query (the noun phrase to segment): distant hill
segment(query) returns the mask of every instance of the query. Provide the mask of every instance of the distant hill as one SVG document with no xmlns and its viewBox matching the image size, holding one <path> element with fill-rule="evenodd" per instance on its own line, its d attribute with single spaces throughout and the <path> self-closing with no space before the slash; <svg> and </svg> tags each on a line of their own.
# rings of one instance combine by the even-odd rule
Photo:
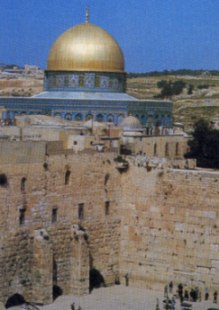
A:
<svg viewBox="0 0 219 310">
<path fill-rule="evenodd" d="M 139 74 L 136 77 L 128 75 L 127 84 L 127 93 L 140 99 L 154 99 L 156 98 L 169 99 L 173 101 L 173 111 L 174 121 L 183 123 L 186 130 L 190 130 L 195 122 L 200 118 L 204 118 L 209 121 L 213 119 L 219 119 L 219 71 L 208 71 L 200 70 L 202 73 L 198 75 L 198 71 L 188 70 L 176 70 L 174 75 L 167 74 L 161 75 L 161 71 L 153 76 L 153 73 Z M 165 84 L 173 89 L 176 85 L 184 85 L 180 91 L 170 91 L 170 89 L 162 94 L 162 87 L 157 87 Z M 181 74 L 177 75 L 176 72 L 181 72 L 189 71 L 193 74 Z M 210 74 L 209 72 L 214 72 L 214 74 Z"/>
<path fill-rule="evenodd" d="M 23 69 L 24 67 L 14 64 L 8 64 L 0 63 L 0 67 L 4 70 L 7 69 L 11 69 L 15 68 L 15 67 L 19 69 Z"/>
<path fill-rule="evenodd" d="M 150 77 L 169 76 L 173 76 L 175 75 L 180 76 L 178 75 L 187 76 L 185 75 L 195 76 L 206 75 L 219 76 L 219 70 L 205 70 L 201 69 L 199 70 L 183 69 L 179 69 L 177 70 L 172 70 L 156 71 L 140 73 L 136 73 L 132 72 L 128 73 L 128 78 L 146 77 Z"/>
</svg>

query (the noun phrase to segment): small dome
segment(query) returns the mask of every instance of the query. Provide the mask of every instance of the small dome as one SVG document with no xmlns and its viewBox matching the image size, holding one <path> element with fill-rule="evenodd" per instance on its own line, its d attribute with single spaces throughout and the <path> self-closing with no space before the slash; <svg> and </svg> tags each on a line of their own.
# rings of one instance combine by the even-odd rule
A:
<svg viewBox="0 0 219 310">
<path fill-rule="evenodd" d="M 136 117 L 132 116 L 130 116 L 126 117 L 121 123 L 120 126 L 123 130 L 124 131 L 133 131 L 138 130 L 136 131 L 142 130 L 143 127 L 142 126 L 140 122 Z"/>
<path fill-rule="evenodd" d="M 83 24 L 80 24 L 64 32 L 56 41 L 51 48 L 48 59 L 48 71 L 84 71 L 107 72 L 124 72 L 124 59 L 122 51 L 115 39 L 103 29 L 90 23 Z"/>
</svg>

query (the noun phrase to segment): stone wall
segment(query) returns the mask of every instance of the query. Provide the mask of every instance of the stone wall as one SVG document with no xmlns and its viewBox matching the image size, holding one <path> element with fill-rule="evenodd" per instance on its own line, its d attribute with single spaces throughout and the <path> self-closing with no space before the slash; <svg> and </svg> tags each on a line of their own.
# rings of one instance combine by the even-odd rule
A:
<svg viewBox="0 0 219 310">
<path fill-rule="evenodd" d="M 148 157 L 154 157 L 174 159 L 175 158 L 184 158 L 184 154 L 188 151 L 188 139 L 182 135 L 164 135 L 162 136 L 149 136 L 139 137 L 135 136 L 131 137 L 127 136 L 123 137 L 123 141 L 126 146 L 126 148 L 131 150 L 135 154 L 141 153 L 146 155 Z"/>
<path fill-rule="evenodd" d="M 120 221 L 118 210 L 120 195 L 120 173 L 114 168 L 113 153 L 103 153 L 90 154 L 70 155 L 62 154 L 46 156 L 46 147 L 44 143 L 44 156 L 39 157 L 35 164 L 28 161 L 28 152 L 25 160 L 24 150 L 21 163 L 0 163 L 0 179 L 3 174 L 6 178 L 6 183 L 0 183 L 0 207 L 1 211 L 0 226 L 1 237 L 0 242 L 1 251 L 0 256 L 0 272 L 3 280 L 0 285 L 0 300 L 6 302 L 7 298 L 16 293 L 23 295 L 27 300 L 42 303 L 52 303 L 52 291 L 54 286 L 58 287 L 65 294 L 74 293 L 78 294 L 89 293 L 89 273 L 91 268 L 98 270 L 104 279 L 106 285 L 114 284 L 119 272 L 119 255 Z M 14 150 L 16 142 L 11 142 L 11 151 Z M 25 150 L 25 141 L 19 146 Z M 8 153 L 10 147 L 8 141 L 7 146 Z M 83 210 L 79 212 L 79 205 Z"/>
<path fill-rule="evenodd" d="M 138 157 L 128 157 L 129 167 L 120 170 L 114 160 L 116 155 L 112 152 L 86 152 L 75 154 L 62 153 L 62 147 L 52 142 L 1 142 L 0 165 L 0 208 L 1 212 L 0 223 L 0 277 L 5 280 L 0 282 L 0 300 L 5 303 L 9 297 L 16 293 L 23 295 L 27 300 L 45 304 L 53 301 L 53 287 L 67 294 L 73 293 L 80 294 L 89 293 L 90 270 L 94 269 L 100 273 L 106 285 L 111 285 L 118 281 L 124 282 L 124 275 L 128 273 L 130 285 L 154 287 L 158 284 L 164 284 L 171 280 L 201 286 L 209 286 L 212 290 L 219 287 L 219 244 L 218 240 L 219 224 L 219 192 L 218 188 L 219 172 L 196 170 L 172 169 L 168 162 L 161 165 L 140 165 Z M 34 150 L 36 154 L 32 157 Z"/>
<path fill-rule="evenodd" d="M 123 176 L 122 181 L 121 225 L 120 276 L 124 280 L 124 275 L 128 272 L 130 285 L 154 287 L 158 284 L 169 283 L 170 279 L 177 283 L 183 282 L 188 285 L 196 285 L 203 288 L 207 286 L 213 289 L 219 289 L 219 243 L 218 239 L 219 227 L 219 173 L 199 170 L 195 171 L 170 169 L 166 171 L 157 169 L 149 170 L 131 165 L 127 173 Z"/>
</svg>

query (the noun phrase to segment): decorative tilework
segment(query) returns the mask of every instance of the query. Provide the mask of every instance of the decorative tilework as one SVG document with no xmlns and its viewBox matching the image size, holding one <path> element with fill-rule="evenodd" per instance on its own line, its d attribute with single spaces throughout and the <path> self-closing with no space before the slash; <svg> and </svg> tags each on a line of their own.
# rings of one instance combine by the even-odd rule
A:
<svg viewBox="0 0 219 310">
<path fill-rule="evenodd" d="M 70 74 L 69 82 L 69 86 L 72 88 L 78 87 L 79 85 L 79 76 L 76 74 L 72 74 L 71 76 Z"/>
<path fill-rule="evenodd" d="M 58 83 L 58 87 L 63 87 L 64 85 L 65 76 L 64 75 L 60 75 L 57 77 Z"/>
<path fill-rule="evenodd" d="M 81 74 L 79 76 L 79 87 L 82 87 L 80 88 L 84 87 L 84 76 L 85 75 Z"/>
<path fill-rule="evenodd" d="M 87 88 L 94 88 L 95 82 L 95 74 L 93 73 L 85 73 L 84 82 L 84 86 Z"/>
<path fill-rule="evenodd" d="M 105 76 L 100 76 L 100 88 L 104 89 L 105 88 L 109 88 L 109 77 Z"/>
</svg>

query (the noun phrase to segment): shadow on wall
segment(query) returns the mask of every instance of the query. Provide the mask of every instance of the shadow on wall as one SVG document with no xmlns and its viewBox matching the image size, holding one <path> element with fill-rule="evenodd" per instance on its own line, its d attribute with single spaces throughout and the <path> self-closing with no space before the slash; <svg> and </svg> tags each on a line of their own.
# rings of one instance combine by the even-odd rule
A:
<svg viewBox="0 0 219 310">
<path fill-rule="evenodd" d="M 105 282 L 104 278 L 101 274 L 97 269 L 93 267 L 94 268 L 90 269 L 90 286 L 89 288 L 90 292 L 95 288 L 99 288 L 105 286 Z"/>
<path fill-rule="evenodd" d="M 17 293 L 9 297 L 5 305 L 6 308 L 12 307 L 14 306 L 21 305 L 26 302 L 25 301 L 25 300 L 23 296 Z"/>
</svg>

